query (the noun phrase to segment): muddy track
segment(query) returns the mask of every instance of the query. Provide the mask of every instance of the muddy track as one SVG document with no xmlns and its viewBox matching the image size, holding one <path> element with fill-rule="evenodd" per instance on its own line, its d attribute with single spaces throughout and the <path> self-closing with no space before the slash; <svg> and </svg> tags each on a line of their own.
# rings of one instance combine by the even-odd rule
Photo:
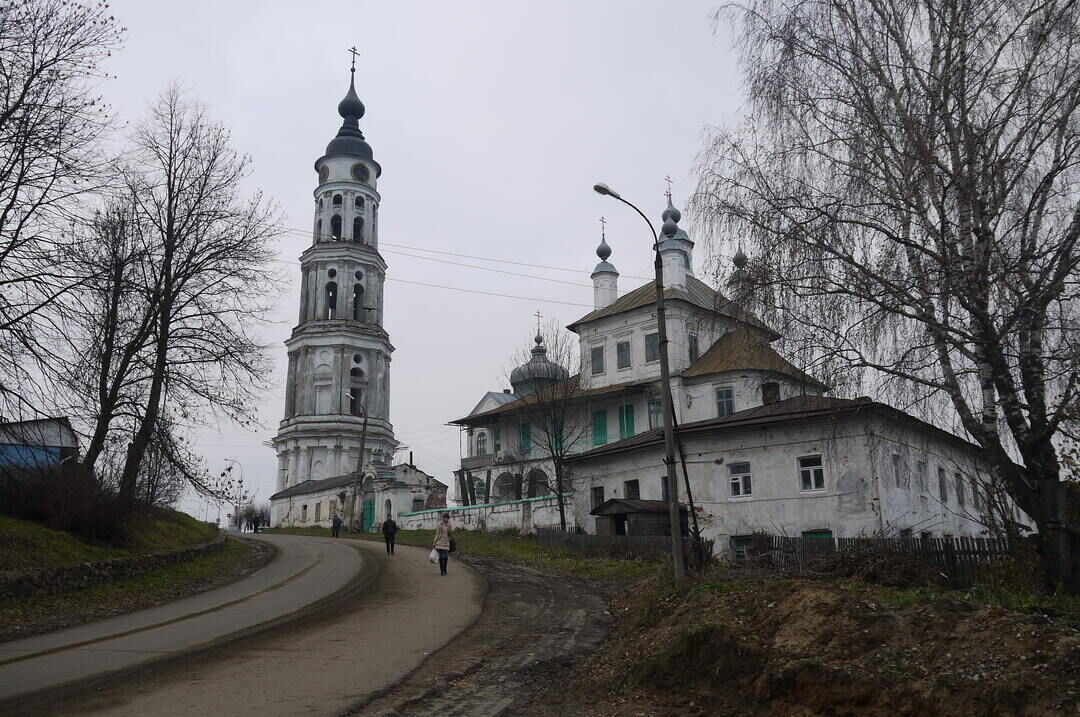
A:
<svg viewBox="0 0 1080 717">
<path fill-rule="evenodd" d="M 505 714 L 528 715 L 549 701 L 544 696 L 562 688 L 570 667 L 595 649 L 606 635 L 609 618 L 601 587 L 592 582 L 543 574 L 528 568 L 480 558 L 467 558 L 468 563 L 482 573 L 490 585 L 481 618 L 445 647 L 428 657 L 426 661 L 404 680 L 341 714 L 367 717 L 424 714 L 469 717 L 492 717 Z M 574 709 L 559 708 L 564 717 L 575 713 Z M 534 714 L 549 713 L 544 709 Z"/>
</svg>

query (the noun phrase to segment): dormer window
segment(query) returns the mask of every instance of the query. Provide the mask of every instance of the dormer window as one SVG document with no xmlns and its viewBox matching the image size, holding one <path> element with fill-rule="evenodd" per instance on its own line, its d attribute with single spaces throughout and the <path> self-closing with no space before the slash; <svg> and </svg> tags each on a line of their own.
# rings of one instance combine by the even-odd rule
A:
<svg viewBox="0 0 1080 717">
<path fill-rule="evenodd" d="M 761 385 L 762 397 L 762 401 L 763 405 L 767 405 L 779 402 L 780 398 L 780 387 L 778 383 L 774 382 L 766 382 Z"/>
</svg>

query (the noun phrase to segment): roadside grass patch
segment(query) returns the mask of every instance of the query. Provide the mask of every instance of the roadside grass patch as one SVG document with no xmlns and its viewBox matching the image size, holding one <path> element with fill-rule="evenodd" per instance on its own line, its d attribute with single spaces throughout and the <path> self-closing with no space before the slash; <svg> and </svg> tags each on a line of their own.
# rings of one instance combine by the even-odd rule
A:
<svg viewBox="0 0 1080 717">
<path fill-rule="evenodd" d="M 209 541 L 217 535 L 217 530 L 183 513 L 167 510 L 156 509 L 133 517 L 124 545 L 120 547 L 90 544 L 69 533 L 52 529 L 39 523 L 0 515 L 0 570 L 22 570 L 45 567 L 59 567 L 145 553 L 171 550 Z"/>
<path fill-rule="evenodd" d="M 457 530 L 454 534 L 457 552 L 472 556 L 493 558 L 524 565 L 558 574 L 582 578 L 606 580 L 635 580 L 655 575 L 661 568 L 661 562 L 586 557 L 568 550 L 539 545 L 533 536 L 521 536 L 507 532 L 490 532 Z M 397 533 L 397 543 L 430 549 L 434 540 L 434 530 L 402 530 Z M 270 529 L 266 532 L 328 537 L 331 532 L 323 527 Z M 342 533 L 340 537 L 382 542 L 381 533 Z"/>
<path fill-rule="evenodd" d="M 255 547 L 229 538 L 222 549 L 185 562 L 161 568 L 126 579 L 97 585 L 48 597 L 9 598 L 0 600 L 0 639 L 10 639 L 153 606 L 195 592 L 200 587 L 234 572 L 242 561 L 250 557 Z"/>
</svg>

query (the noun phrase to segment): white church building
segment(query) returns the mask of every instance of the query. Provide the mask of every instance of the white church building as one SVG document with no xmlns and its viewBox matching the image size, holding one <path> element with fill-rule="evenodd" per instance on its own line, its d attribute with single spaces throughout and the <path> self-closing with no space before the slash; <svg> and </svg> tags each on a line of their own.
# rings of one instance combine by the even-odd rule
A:
<svg viewBox="0 0 1080 717">
<path fill-rule="evenodd" d="M 387 266 L 378 249 L 378 215 L 381 198 L 376 186 L 382 170 L 358 126 L 366 110 L 355 91 L 353 66 L 348 92 L 337 108 L 343 124 L 314 166 L 319 181 L 314 193 L 312 244 L 301 253 L 301 294 L 297 325 L 286 342 L 288 358 L 284 416 L 273 442 L 278 458 L 276 492 L 271 498 L 271 526 L 328 525 L 336 513 L 365 530 L 383 520 L 387 513 L 427 507 L 441 495 L 445 504 L 445 486 L 410 464 L 390 465 L 398 443 L 390 419 L 390 369 L 393 347 L 383 324 L 383 289 Z"/>
<path fill-rule="evenodd" d="M 977 536 L 985 534 L 982 520 L 989 510 L 988 479 L 978 446 L 895 409 L 866 399 L 828 398 L 828 387 L 781 356 L 772 346 L 780 335 L 693 275 L 692 243 L 669 196 L 659 246 L 663 267 L 672 397 L 681 445 L 680 500 L 686 502 L 685 480 L 690 484 L 697 523 L 719 550 L 741 547 L 755 530 L 788 535 L 834 536 L 887 535 Z M 633 510 L 657 510 L 656 501 L 667 501 L 660 392 L 660 370 L 654 282 L 620 295 L 610 247 L 602 240 L 594 273 L 594 310 L 566 327 L 578 336 L 582 369 L 575 377 L 548 361 L 539 336 L 531 360 L 511 374 L 512 392 L 489 392 L 468 415 L 455 421 L 467 435 L 467 453 L 460 462 L 458 493 L 473 485 L 477 505 L 451 509 L 456 524 L 497 529 L 559 525 L 555 496 L 546 494 L 553 468 L 549 453 L 538 450 L 536 436 L 545 427 L 530 424 L 536 393 L 556 384 L 571 387 L 575 425 L 584 429 L 565 459 L 569 522 L 590 532 L 633 533 Z M 433 522 L 435 514 L 420 512 L 402 517 L 403 524 L 419 528 Z M 616 498 L 627 514 L 594 515 L 592 511 Z M 1010 518 L 1031 524 L 1009 504 Z M 540 376 L 542 385 L 526 385 L 522 378 Z"/>
</svg>

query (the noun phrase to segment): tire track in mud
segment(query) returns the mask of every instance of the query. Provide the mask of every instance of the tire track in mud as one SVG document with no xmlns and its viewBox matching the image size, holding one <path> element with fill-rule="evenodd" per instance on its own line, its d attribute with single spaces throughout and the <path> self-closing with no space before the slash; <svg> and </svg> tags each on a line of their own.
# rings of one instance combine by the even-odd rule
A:
<svg viewBox="0 0 1080 717">
<path fill-rule="evenodd" d="M 446 646 L 429 656 L 424 663 L 404 680 L 341 714 L 371 717 L 424 714 L 436 714 L 453 717 L 495 717 L 506 714 L 522 714 L 538 695 L 564 681 L 569 668 L 594 650 L 607 634 L 609 615 L 600 588 L 587 581 L 544 574 L 528 568 L 487 559 L 469 558 L 468 563 L 482 573 L 490 585 L 481 618 Z"/>
</svg>

